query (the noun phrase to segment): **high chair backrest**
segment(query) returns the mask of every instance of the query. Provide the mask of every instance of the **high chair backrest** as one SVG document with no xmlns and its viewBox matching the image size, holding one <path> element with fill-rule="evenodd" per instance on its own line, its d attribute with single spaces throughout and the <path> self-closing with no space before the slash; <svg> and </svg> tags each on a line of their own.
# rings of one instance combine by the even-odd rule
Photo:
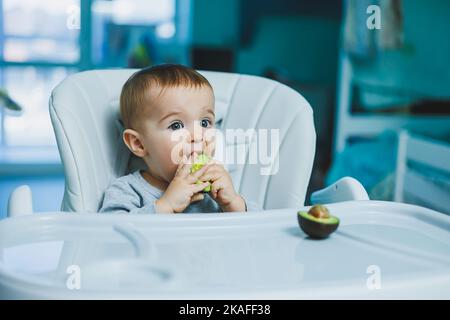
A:
<svg viewBox="0 0 450 320">
<path fill-rule="evenodd" d="M 267 129 L 267 134 L 258 136 L 236 151 L 238 158 L 245 161 L 227 167 L 231 174 L 236 188 L 246 199 L 265 209 L 303 206 L 313 163 L 316 138 L 311 107 L 299 93 L 288 87 L 275 81 L 255 76 L 218 72 L 200 71 L 210 82 L 215 92 L 216 114 L 221 129 Z M 65 191 L 61 210 L 68 211 L 97 212 L 103 199 L 104 191 L 113 180 L 142 165 L 129 152 L 122 140 L 122 133 L 118 125 L 119 113 L 119 99 L 122 86 L 136 69 L 122 69 L 118 70 L 97 70 L 82 72 L 69 76 L 53 90 L 49 104 L 50 114 L 65 174 Z M 279 148 L 276 155 L 278 163 L 271 166 L 273 174 L 262 173 L 263 168 L 268 169 L 268 162 L 255 164 L 249 160 L 252 147 L 260 147 L 257 140 L 276 141 L 276 132 L 278 128 Z M 225 139 L 227 150 L 244 141 L 234 139 Z M 270 155 L 270 145 L 261 153 Z"/>
</svg>

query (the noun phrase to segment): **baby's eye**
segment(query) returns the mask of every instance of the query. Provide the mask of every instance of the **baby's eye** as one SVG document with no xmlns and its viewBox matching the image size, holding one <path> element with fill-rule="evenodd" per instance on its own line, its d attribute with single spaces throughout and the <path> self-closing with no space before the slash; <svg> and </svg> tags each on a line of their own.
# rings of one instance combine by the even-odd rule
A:
<svg viewBox="0 0 450 320">
<path fill-rule="evenodd" d="M 169 129 L 173 130 L 176 131 L 174 130 L 179 130 L 183 128 L 185 126 L 180 122 L 179 121 L 172 123 L 169 127 Z"/>
<path fill-rule="evenodd" d="M 205 128 L 207 128 L 210 124 L 211 126 L 211 121 L 207 119 L 203 119 L 202 121 L 201 119 L 201 126 Z"/>
</svg>

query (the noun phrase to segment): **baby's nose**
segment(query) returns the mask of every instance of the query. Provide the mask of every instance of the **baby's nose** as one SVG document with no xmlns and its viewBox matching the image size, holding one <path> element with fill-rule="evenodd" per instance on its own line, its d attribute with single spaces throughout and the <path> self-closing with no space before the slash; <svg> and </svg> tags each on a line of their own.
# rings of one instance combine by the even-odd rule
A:
<svg viewBox="0 0 450 320">
<path fill-rule="evenodd" d="M 203 140 L 203 129 L 197 122 L 193 127 L 193 128 L 190 133 L 191 141 L 194 142 L 199 142 Z"/>
</svg>

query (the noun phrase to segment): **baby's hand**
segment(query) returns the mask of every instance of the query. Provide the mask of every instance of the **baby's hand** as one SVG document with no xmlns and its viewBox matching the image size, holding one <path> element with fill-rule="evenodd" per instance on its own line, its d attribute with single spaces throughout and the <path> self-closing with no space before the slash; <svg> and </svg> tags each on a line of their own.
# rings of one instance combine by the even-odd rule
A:
<svg viewBox="0 0 450 320">
<path fill-rule="evenodd" d="M 204 195 L 200 192 L 210 184 L 208 182 L 197 184 L 196 183 L 199 178 L 206 170 L 207 166 L 203 167 L 194 173 L 190 173 L 190 169 L 192 162 L 192 156 L 189 162 L 185 155 L 180 162 L 174 177 L 162 197 L 155 202 L 156 212 L 175 213 L 181 212 L 193 202 L 203 200 Z"/>
<path fill-rule="evenodd" d="M 220 164 L 214 161 L 212 161 L 207 164 L 207 169 L 199 178 L 200 181 L 209 181 L 211 184 L 211 189 L 210 194 L 213 199 L 218 203 L 225 212 L 238 211 L 242 212 L 246 211 L 246 207 L 244 199 L 237 193 L 235 192 L 231 177 L 222 164 Z"/>
</svg>

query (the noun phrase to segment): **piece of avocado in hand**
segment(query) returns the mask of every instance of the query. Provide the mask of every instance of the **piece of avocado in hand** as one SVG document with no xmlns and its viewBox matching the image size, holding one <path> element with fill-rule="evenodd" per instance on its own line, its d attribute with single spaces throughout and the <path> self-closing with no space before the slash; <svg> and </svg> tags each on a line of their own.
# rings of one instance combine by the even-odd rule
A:
<svg viewBox="0 0 450 320">
<path fill-rule="evenodd" d="M 207 155 L 205 154 L 201 154 L 199 155 L 198 155 L 196 159 L 195 159 L 190 171 L 192 173 L 194 173 L 199 170 L 206 164 L 210 161 L 211 158 Z M 203 192 L 210 192 L 211 190 L 211 183 L 209 183 L 209 185 L 203 189 Z M 200 184 L 204 182 L 200 181 L 199 179 L 196 183 L 196 184 Z"/>
<path fill-rule="evenodd" d="M 322 239 L 327 237 L 337 229 L 340 221 L 337 217 L 330 215 L 329 210 L 325 206 L 321 205 L 314 205 L 308 212 L 304 211 L 299 211 L 297 215 L 299 225 L 304 232 L 312 238 L 318 239 Z"/>
</svg>

